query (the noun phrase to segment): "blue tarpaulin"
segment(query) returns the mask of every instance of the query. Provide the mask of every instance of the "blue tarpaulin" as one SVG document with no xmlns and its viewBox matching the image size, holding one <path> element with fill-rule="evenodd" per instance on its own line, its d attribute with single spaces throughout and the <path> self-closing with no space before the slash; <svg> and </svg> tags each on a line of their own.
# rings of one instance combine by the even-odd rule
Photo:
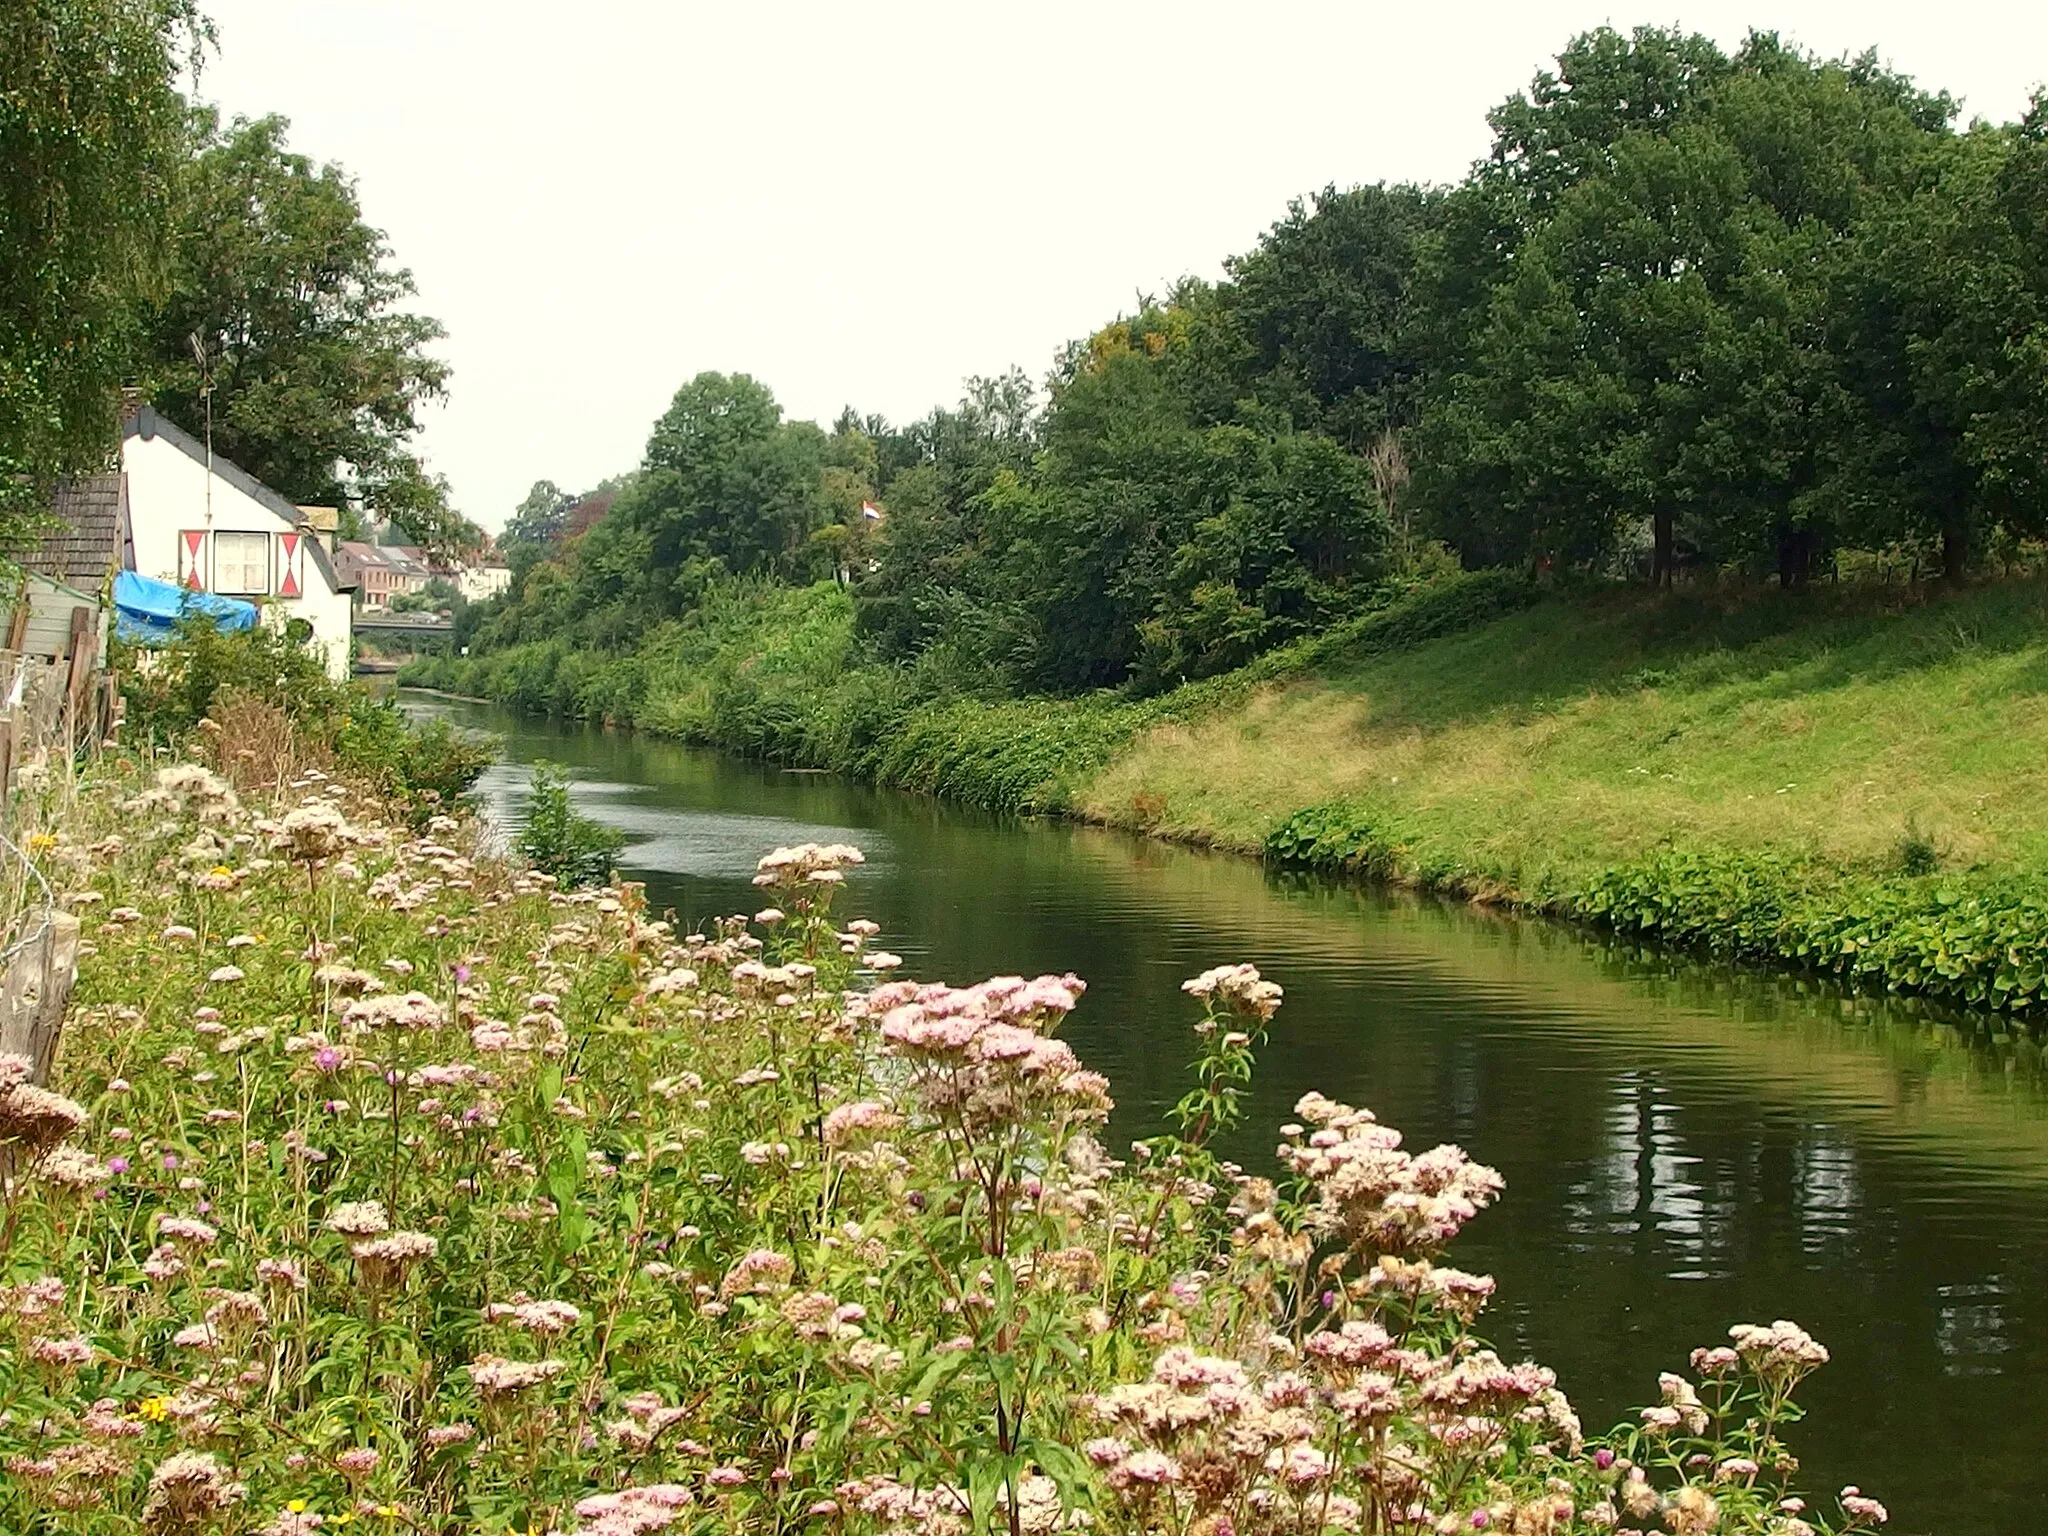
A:
<svg viewBox="0 0 2048 1536">
<path fill-rule="evenodd" d="M 124 570 L 116 572 L 113 591 L 118 635 L 126 642 L 145 645 L 165 642 L 173 638 L 179 618 L 198 615 L 211 617 L 220 629 L 229 631 L 250 630 L 257 622 L 257 608 L 253 603 L 180 587 L 175 584 Z"/>
</svg>

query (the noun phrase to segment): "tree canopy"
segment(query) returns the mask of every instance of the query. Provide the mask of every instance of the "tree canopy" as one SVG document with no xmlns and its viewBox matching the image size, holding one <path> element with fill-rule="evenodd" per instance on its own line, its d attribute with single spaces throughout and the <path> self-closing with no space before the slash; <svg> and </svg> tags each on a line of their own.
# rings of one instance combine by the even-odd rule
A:
<svg viewBox="0 0 2048 1536">
<path fill-rule="evenodd" d="M 449 369 L 427 350 L 444 335 L 439 323 L 403 307 L 416 290 L 410 272 L 395 265 L 385 237 L 363 220 L 355 185 L 337 165 L 320 165 L 286 147 L 287 122 L 276 116 L 222 123 L 210 108 L 194 108 L 187 120 L 188 150 L 175 183 L 174 236 L 167 289 L 146 307 L 142 367 L 152 401 L 196 433 L 209 424 L 219 451 L 295 502 L 368 508 L 399 523 L 420 543 L 451 553 L 479 543 L 482 535 L 450 512 L 446 483 L 427 471 L 412 444 L 423 408 L 445 395 Z"/>
<path fill-rule="evenodd" d="M 848 407 L 828 431 L 785 421 L 765 388 L 740 376 L 700 375 L 656 426 L 639 476 L 589 534 L 561 537 L 484 628 L 492 636 L 612 646 L 692 607 L 719 582 L 838 578 L 851 586 L 860 645 L 945 689 L 1158 688 L 1215 672 L 1362 610 L 1443 560 L 1671 583 L 1692 572 L 1801 586 L 1859 555 L 1893 556 L 1948 579 L 2048 531 L 2048 107 L 2038 100 L 2020 124 L 1955 127 L 1955 103 L 1863 57 L 1819 59 L 1759 32 L 1731 51 L 1684 30 L 1590 31 L 1490 115 L 1491 150 L 1455 187 L 1331 186 L 1297 201 L 1214 282 L 1188 278 L 1063 347 L 1041 387 L 1020 373 L 971 381 L 960 403 L 903 426 Z"/>
<path fill-rule="evenodd" d="M 189 0 L 13 0 L 0 10 L 0 334 L 0 545 L 19 546 L 51 481 L 100 467 L 111 456 L 118 393 L 132 361 L 138 301 L 161 290 L 168 253 L 168 228 L 185 137 L 176 76 L 182 58 L 206 36 Z"/>
</svg>

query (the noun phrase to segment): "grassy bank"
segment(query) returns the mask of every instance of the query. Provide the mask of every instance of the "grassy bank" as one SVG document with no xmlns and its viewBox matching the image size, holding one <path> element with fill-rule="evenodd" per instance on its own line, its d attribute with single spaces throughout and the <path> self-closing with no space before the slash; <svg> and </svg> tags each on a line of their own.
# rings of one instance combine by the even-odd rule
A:
<svg viewBox="0 0 2048 1536">
<path fill-rule="evenodd" d="M 554 641 L 531 642 L 472 658 L 425 659 L 405 669 L 401 682 L 499 702 L 532 713 L 626 725 L 720 750 L 835 772 L 997 810 L 1060 814 L 1075 811 L 1083 790 L 1151 727 L 1200 720 L 1244 703 L 1258 690 L 1330 665 L 1406 649 L 1522 608 L 1536 596 L 1528 584 L 1505 572 L 1455 575 L 1389 595 L 1383 606 L 1324 633 L 1269 653 L 1245 668 L 1143 700 L 1109 692 L 1064 699 L 996 699 L 961 685 L 939 662 L 889 667 L 861 661 L 851 600 L 831 583 L 800 589 L 766 587 L 718 595 L 684 621 L 658 625 L 628 653 L 603 657 Z"/>
<path fill-rule="evenodd" d="M 1468 633 L 1263 691 L 1240 708 L 1146 732 L 1077 798 L 1082 814 L 1265 853 L 1277 862 L 1344 870 L 1535 907 L 1741 958 L 1788 963 L 1971 1004 L 2026 1011 L 2042 1004 L 2048 945 L 2048 590 L 2019 582 L 1931 600 L 1871 589 L 1726 600 L 1622 594 L 1541 605 Z"/>
<path fill-rule="evenodd" d="M 1599 591 L 1544 595 L 1510 575 L 1448 577 L 1240 671 L 1142 701 L 1121 697 L 986 701 L 950 691 L 933 672 L 860 665 L 849 603 L 832 587 L 740 598 L 652 634 L 632 656 L 603 663 L 541 643 L 473 661 L 416 668 L 408 678 L 546 712 L 615 720 L 686 740 L 1004 809 L 1060 813 L 1301 865 L 1371 875 L 1556 913 L 1747 959 L 1812 966 L 1972 1004 L 2026 1011 L 2042 1004 L 2048 904 L 2048 585 L 2032 579 L 1949 593 L 1877 585 L 1761 593 Z"/>
</svg>

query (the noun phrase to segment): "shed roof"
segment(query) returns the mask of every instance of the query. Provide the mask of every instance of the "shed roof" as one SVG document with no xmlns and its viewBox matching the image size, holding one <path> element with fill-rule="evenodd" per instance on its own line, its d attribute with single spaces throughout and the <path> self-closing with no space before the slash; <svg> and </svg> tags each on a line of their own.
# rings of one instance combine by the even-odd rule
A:
<svg viewBox="0 0 2048 1536">
<path fill-rule="evenodd" d="M 123 564 L 126 499 L 125 476 L 110 472 L 59 485 L 53 495 L 51 509 L 54 525 L 46 527 L 37 548 L 23 552 L 18 559 L 24 570 L 97 591 L 109 571 Z"/>
</svg>

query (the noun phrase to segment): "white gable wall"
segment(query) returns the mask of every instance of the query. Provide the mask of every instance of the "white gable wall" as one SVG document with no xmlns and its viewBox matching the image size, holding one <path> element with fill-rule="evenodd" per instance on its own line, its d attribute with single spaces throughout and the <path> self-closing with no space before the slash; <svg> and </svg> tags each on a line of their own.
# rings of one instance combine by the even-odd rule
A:
<svg viewBox="0 0 2048 1536">
<path fill-rule="evenodd" d="M 269 541 L 268 595 L 228 593 L 258 601 L 265 622 L 280 626 L 295 617 L 306 619 L 331 677 L 346 679 L 350 664 L 351 606 L 349 594 L 334 590 L 309 548 L 301 547 L 292 565 L 301 595 L 281 595 L 285 534 L 296 534 L 307 545 L 318 536 L 252 497 L 217 472 L 210 476 L 205 465 L 165 436 L 145 436 L 137 432 L 124 438 L 121 457 L 127 478 L 135 567 L 139 574 L 186 585 L 194 567 L 182 557 L 186 532 L 202 533 L 197 568 L 201 586 L 216 591 L 212 532 L 263 533 Z"/>
</svg>

